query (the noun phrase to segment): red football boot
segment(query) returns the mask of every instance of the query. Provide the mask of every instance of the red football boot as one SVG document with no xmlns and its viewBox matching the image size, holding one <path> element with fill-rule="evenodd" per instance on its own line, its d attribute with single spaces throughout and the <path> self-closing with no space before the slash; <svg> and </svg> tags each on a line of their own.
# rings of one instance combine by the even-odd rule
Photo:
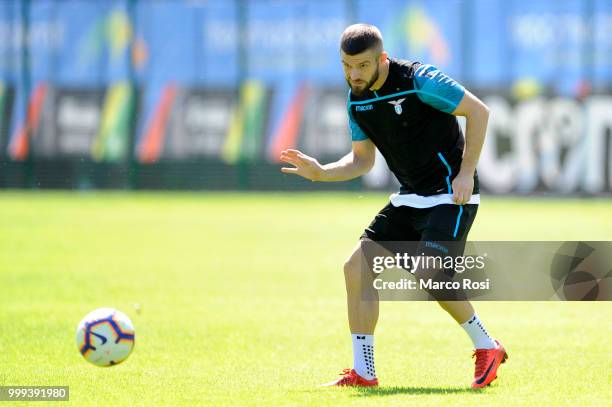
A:
<svg viewBox="0 0 612 407">
<path fill-rule="evenodd" d="M 471 357 L 476 357 L 474 380 L 472 384 L 472 388 L 481 388 L 488 385 L 497 378 L 497 370 L 501 363 L 504 363 L 508 357 L 506 351 L 499 341 L 495 340 L 496 348 L 492 349 L 476 349 Z"/>
<path fill-rule="evenodd" d="M 353 369 L 344 369 L 340 374 L 342 377 L 336 380 L 322 385 L 323 386 L 343 386 L 366 387 L 371 387 L 378 386 L 378 382 L 377 378 L 371 379 L 373 380 L 368 380 L 362 377 Z"/>
</svg>

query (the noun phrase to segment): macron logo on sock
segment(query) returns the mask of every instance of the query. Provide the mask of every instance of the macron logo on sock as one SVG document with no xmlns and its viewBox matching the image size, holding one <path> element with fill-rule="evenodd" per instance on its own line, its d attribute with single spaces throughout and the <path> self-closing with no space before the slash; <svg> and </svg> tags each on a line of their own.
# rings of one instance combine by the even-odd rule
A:
<svg viewBox="0 0 612 407">
<path fill-rule="evenodd" d="M 365 340 L 365 336 L 356 336 L 356 339 L 360 339 Z"/>
</svg>

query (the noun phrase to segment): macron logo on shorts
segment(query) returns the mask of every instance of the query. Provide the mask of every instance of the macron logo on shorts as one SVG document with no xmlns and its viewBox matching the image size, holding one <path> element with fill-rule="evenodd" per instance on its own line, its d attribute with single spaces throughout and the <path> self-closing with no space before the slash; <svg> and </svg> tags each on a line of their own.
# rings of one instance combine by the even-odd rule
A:
<svg viewBox="0 0 612 407">
<path fill-rule="evenodd" d="M 436 249 L 445 253 L 448 254 L 449 250 L 444 246 L 436 242 L 426 241 L 425 243 L 425 247 Z"/>
</svg>

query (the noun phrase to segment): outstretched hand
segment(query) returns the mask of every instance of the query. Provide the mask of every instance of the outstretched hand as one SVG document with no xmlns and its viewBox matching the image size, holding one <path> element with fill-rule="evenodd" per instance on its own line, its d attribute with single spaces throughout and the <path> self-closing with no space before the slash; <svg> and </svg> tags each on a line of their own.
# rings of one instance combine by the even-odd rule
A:
<svg viewBox="0 0 612 407">
<path fill-rule="evenodd" d="M 293 165 L 295 167 L 284 167 L 280 169 L 283 173 L 299 175 L 307 179 L 314 181 L 319 180 L 323 171 L 322 167 L 316 159 L 294 149 L 286 149 L 281 152 L 280 160 L 286 163 Z"/>
</svg>

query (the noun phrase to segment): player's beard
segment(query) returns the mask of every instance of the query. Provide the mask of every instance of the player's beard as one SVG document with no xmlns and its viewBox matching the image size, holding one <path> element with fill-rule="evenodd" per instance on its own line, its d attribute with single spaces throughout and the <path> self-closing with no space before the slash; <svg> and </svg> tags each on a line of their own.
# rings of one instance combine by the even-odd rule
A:
<svg viewBox="0 0 612 407">
<path fill-rule="evenodd" d="M 351 83 L 350 78 L 346 78 L 346 80 L 348 84 L 351 89 L 351 92 L 357 96 L 361 96 L 364 92 L 371 88 L 374 83 L 378 80 L 379 76 L 379 68 L 377 64 L 376 69 L 376 70 L 369 81 L 362 87 L 364 88 L 358 88 L 356 89 Z"/>
</svg>

